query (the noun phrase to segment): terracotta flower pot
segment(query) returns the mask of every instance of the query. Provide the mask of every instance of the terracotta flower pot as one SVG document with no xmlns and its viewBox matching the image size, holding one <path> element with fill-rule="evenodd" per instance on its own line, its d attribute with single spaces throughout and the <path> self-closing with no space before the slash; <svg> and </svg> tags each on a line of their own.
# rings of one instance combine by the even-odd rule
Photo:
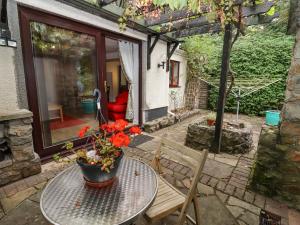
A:
<svg viewBox="0 0 300 225">
<path fill-rule="evenodd" d="M 207 119 L 207 125 L 210 126 L 214 126 L 215 124 L 215 120 L 211 119 Z"/>
<path fill-rule="evenodd" d="M 87 185 L 100 188 L 100 187 L 104 187 L 110 185 L 114 180 L 118 171 L 121 162 L 124 154 L 122 150 L 122 154 L 115 160 L 114 164 L 114 168 L 109 171 L 111 172 L 107 173 L 106 171 L 102 171 L 100 165 L 94 165 L 88 164 L 79 159 L 78 161 L 77 159 L 77 164 L 80 166 L 82 173 Z"/>
</svg>

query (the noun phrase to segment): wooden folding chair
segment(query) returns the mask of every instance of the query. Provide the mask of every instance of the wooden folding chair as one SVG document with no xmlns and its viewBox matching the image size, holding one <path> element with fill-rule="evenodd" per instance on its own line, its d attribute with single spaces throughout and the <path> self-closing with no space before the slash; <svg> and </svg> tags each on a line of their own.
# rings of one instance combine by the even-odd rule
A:
<svg viewBox="0 0 300 225">
<path fill-rule="evenodd" d="M 158 192 L 155 200 L 151 207 L 147 210 L 145 214 L 145 218 L 150 222 L 154 222 L 163 218 L 179 210 L 180 210 L 180 215 L 178 220 L 177 225 L 183 225 L 186 220 L 192 222 L 193 224 L 200 225 L 200 216 L 199 212 L 200 204 L 199 200 L 197 197 L 197 186 L 208 154 L 207 150 L 200 152 L 164 138 L 162 138 L 161 143 L 158 149 L 155 154 L 152 164 L 153 168 L 160 174 L 162 174 L 162 169 L 160 164 L 161 152 L 165 153 L 170 156 L 170 158 L 187 165 L 189 167 L 194 171 L 194 176 L 190 187 L 187 195 L 184 195 L 159 175 Z M 190 217 L 187 213 L 188 208 L 191 203 L 193 203 L 195 212 L 196 221 Z"/>
</svg>

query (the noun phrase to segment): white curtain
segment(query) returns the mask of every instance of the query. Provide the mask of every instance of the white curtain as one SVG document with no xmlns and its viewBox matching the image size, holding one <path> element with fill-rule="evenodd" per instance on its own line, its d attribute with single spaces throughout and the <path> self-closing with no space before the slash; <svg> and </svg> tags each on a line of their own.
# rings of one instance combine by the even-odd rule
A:
<svg viewBox="0 0 300 225">
<path fill-rule="evenodd" d="M 132 122 L 136 124 L 137 124 L 139 119 L 138 116 L 138 111 L 139 111 L 138 107 L 139 81 L 138 83 L 139 75 L 139 60 L 138 56 L 139 52 L 138 45 L 134 43 L 125 41 L 119 41 L 119 47 L 121 63 L 122 70 L 125 75 L 127 80 L 129 84 L 129 91 L 127 107 L 126 115 L 126 119 L 134 121 Z"/>
</svg>

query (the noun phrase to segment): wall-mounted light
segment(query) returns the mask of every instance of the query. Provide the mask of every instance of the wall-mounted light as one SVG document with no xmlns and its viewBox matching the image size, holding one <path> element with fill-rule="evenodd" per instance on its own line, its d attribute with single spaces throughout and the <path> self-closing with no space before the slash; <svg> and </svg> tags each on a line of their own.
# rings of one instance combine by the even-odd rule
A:
<svg viewBox="0 0 300 225">
<path fill-rule="evenodd" d="M 17 42 L 14 40 L 8 39 L 7 42 L 7 46 L 10 47 L 17 48 Z"/>
<path fill-rule="evenodd" d="M 1 23 L 0 25 L 0 46 L 6 46 L 15 48 L 17 47 L 17 43 L 16 41 L 11 39 L 11 37 L 10 32 L 7 27 L 5 27 L 1 28 Z"/>
<path fill-rule="evenodd" d="M 164 70 L 165 66 L 165 62 L 163 60 L 159 65 L 158 63 L 158 68 L 162 67 Z"/>
<path fill-rule="evenodd" d="M 0 35 L 0 46 L 11 47 L 16 48 L 17 46 L 17 42 L 14 40 L 8 39 L 5 37 L 1 37 Z"/>
</svg>

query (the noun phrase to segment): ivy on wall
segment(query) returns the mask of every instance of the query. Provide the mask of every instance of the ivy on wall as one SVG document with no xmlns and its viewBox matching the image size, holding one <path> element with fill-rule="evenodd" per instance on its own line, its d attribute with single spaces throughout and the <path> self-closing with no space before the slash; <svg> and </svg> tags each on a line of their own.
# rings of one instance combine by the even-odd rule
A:
<svg viewBox="0 0 300 225">
<path fill-rule="evenodd" d="M 291 60 L 291 56 L 294 40 L 294 36 L 289 36 L 280 31 L 261 27 L 257 27 L 249 28 L 246 36 L 240 37 L 233 47 L 231 57 L 231 66 L 237 80 L 242 79 L 247 79 L 255 83 L 255 79 L 268 79 L 281 78 L 282 80 L 270 86 L 241 99 L 240 112 L 249 115 L 263 115 L 266 110 L 275 109 L 280 109 L 284 98 L 284 93 L 286 80 Z M 217 78 L 220 76 L 221 61 L 222 39 L 222 35 L 204 35 L 188 38 L 182 47 L 187 51 L 188 59 L 188 77 Z M 215 111 L 218 95 L 218 88 L 211 87 L 209 93 L 209 108 Z M 225 110 L 231 112 L 236 112 L 236 100 L 233 95 L 229 95 L 226 103 Z"/>
</svg>

